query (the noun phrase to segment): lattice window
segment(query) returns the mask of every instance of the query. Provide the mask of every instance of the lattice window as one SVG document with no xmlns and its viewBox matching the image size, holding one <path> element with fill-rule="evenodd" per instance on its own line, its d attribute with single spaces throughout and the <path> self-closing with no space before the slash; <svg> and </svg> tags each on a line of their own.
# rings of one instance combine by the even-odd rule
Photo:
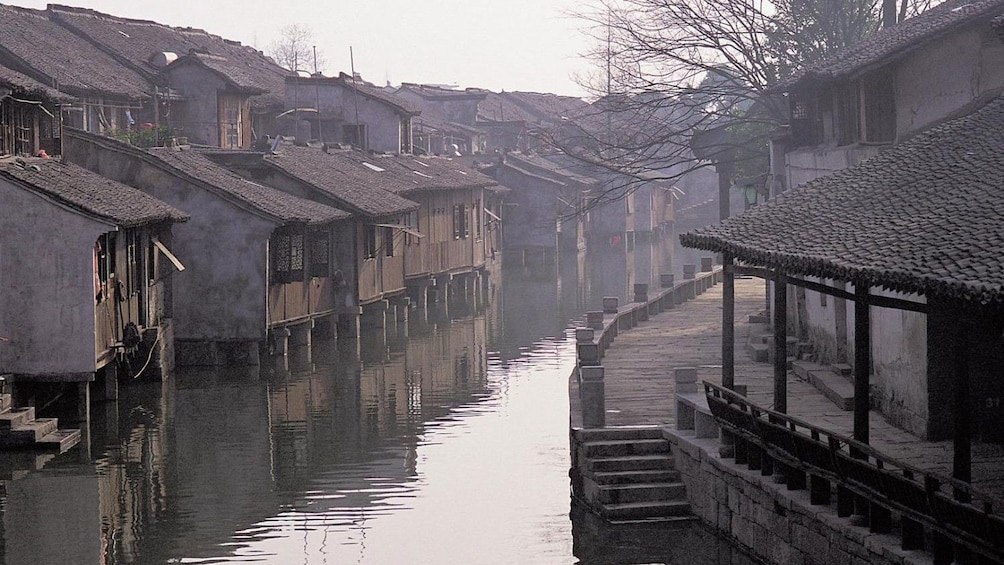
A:
<svg viewBox="0 0 1004 565">
<path fill-rule="evenodd" d="M 311 238 L 310 255 L 310 273 L 312 277 L 328 277 L 330 273 L 329 265 L 330 257 L 329 234 L 326 232 L 315 232 Z"/>
</svg>

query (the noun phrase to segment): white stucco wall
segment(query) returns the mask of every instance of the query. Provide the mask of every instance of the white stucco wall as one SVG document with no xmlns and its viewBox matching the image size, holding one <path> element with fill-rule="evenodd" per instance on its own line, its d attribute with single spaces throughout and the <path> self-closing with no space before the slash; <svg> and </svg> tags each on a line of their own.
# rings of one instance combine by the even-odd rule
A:
<svg viewBox="0 0 1004 565">
<path fill-rule="evenodd" d="M 881 411 L 895 424 L 919 434 L 925 434 L 928 415 L 927 356 L 927 318 L 925 314 L 901 310 L 874 307 L 870 310 L 872 341 L 872 382 L 873 400 Z M 923 297 L 872 289 L 871 294 L 887 296 L 924 303 Z"/>
<path fill-rule="evenodd" d="M 0 181 L 0 274 L 0 338 L 0 372 L 28 374 L 95 372 L 95 304 L 93 250 L 98 236 L 115 228 L 62 207 L 42 196 L 4 181 Z"/>
<path fill-rule="evenodd" d="M 896 111 L 897 117 L 897 138 L 902 139 L 957 112 L 973 101 L 1004 85 L 1004 43 L 993 32 L 990 26 L 985 24 L 976 29 L 964 30 L 919 49 L 904 60 L 895 70 Z"/>
</svg>

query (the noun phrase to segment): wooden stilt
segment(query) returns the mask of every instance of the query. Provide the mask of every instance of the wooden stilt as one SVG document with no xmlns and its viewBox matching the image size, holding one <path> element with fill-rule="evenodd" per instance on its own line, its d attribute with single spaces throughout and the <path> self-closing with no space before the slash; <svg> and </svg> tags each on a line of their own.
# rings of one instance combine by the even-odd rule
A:
<svg viewBox="0 0 1004 565">
<path fill-rule="evenodd" d="M 953 381 L 954 399 L 953 420 L 954 424 L 953 459 L 953 478 L 969 483 L 972 477 L 971 466 L 971 429 L 970 382 L 968 353 L 970 337 L 967 325 L 964 321 L 957 330 L 953 353 L 954 361 Z M 956 493 L 956 498 L 962 501 L 968 501 L 968 493 Z"/>
</svg>

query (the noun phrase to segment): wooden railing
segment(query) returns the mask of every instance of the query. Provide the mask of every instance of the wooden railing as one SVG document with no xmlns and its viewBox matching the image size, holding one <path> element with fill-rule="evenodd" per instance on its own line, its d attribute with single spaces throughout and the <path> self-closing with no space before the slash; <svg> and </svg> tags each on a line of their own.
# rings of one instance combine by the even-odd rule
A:
<svg viewBox="0 0 1004 565">
<path fill-rule="evenodd" d="M 822 505 L 831 503 L 831 486 L 835 486 L 838 517 L 848 517 L 854 514 L 867 516 L 871 530 L 877 533 L 891 533 L 894 513 L 898 514 L 903 550 L 925 549 L 926 533 L 930 533 L 930 548 L 936 565 L 970 561 L 966 557 L 977 556 L 995 563 L 1004 562 L 1004 516 L 999 511 L 1001 505 L 995 497 L 978 491 L 969 484 L 934 472 L 920 470 L 891 458 L 858 441 L 823 429 L 791 416 L 759 407 L 733 391 L 705 381 L 704 386 L 709 408 L 723 431 L 733 436 L 735 462 L 761 471 L 763 475 L 782 474 L 789 490 L 810 489 L 810 504 Z"/>
</svg>

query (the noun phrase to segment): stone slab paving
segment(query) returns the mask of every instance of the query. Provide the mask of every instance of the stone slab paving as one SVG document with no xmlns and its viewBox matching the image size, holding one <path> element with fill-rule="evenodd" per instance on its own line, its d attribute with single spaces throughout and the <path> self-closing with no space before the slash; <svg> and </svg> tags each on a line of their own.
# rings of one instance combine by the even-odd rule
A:
<svg viewBox="0 0 1004 565">
<path fill-rule="evenodd" d="M 722 294 L 721 285 L 716 285 L 701 295 L 676 308 L 651 317 L 634 328 L 620 333 L 603 358 L 607 426 L 640 425 L 675 425 L 673 369 L 677 367 L 698 366 L 698 379 L 721 383 L 721 350 Z M 745 278 L 736 280 L 735 374 L 737 383 L 747 383 L 749 399 L 763 406 L 771 407 L 773 402 L 773 369 L 770 364 L 754 362 L 744 348 L 755 325 L 749 323 L 749 315 L 765 311 L 765 288 L 762 279 Z M 870 413 L 871 445 L 888 455 L 916 467 L 951 474 L 952 442 L 927 442 L 890 424 L 879 412 Z M 853 412 L 841 410 L 813 386 L 788 371 L 788 413 L 830 430 L 850 436 L 853 429 Z M 976 486 L 1004 497 L 1004 446 L 975 443 L 973 447 L 973 481 Z M 574 375 L 570 382 L 571 426 L 581 425 L 577 384 Z"/>
</svg>

